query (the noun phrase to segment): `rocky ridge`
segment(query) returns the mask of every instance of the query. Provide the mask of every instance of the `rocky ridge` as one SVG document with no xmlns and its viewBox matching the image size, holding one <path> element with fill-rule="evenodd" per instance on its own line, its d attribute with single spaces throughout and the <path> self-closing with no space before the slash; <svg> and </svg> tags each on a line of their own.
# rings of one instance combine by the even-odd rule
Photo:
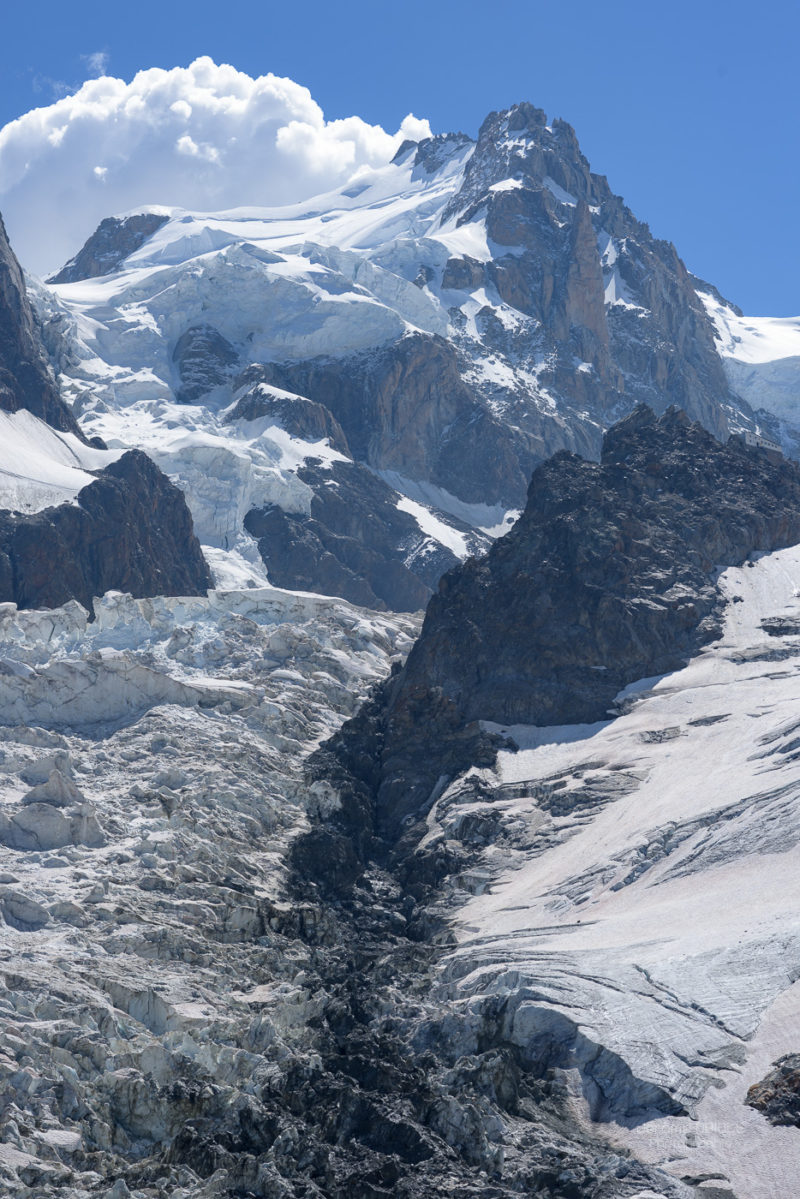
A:
<svg viewBox="0 0 800 1199">
<path fill-rule="evenodd" d="M 97 478 L 78 493 L 74 502 L 26 515 L 0 511 L 0 602 L 11 602 L 22 608 L 58 607 L 72 598 L 92 610 L 94 597 L 123 588 L 135 596 L 203 594 L 213 583 L 193 529 L 190 513 L 181 493 L 141 451 L 128 451 L 98 474 Z"/>
<path fill-rule="evenodd" d="M 75 257 L 49 280 L 53 283 L 68 283 L 103 276 L 114 272 L 126 258 L 137 250 L 169 217 L 165 214 L 145 212 L 121 218 L 111 217 L 105 219 Z"/>
<path fill-rule="evenodd" d="M 674 410 L 658 420 L 642 408 L 609 433 L 600 467 L 559 456 L 552 464 L 565 486 L 543 486 L 544 467 L 517 530 L 528 521 L 532 569 L 523 576 L 490 569 L 516 546 L 514 532 L 487 555 L 490 584 L 482 595 L 472 584 L 480 563 L 468 563 L 444 579 L 407 664 L 309 761 L 308 778 L 332 784 L 340 800 L 292 847 L 296 878 L 304 899 L 318 892 L 351 911 L 360 930 L 380 879 L 394 888 L 414 940 L 438 946 L 426 1031 L 413 1000 L 395 1007 L 394 1030 L 439 1058 L 451 1045 L 462 1060 L 490 1049 L 531 1079 L 548 1080 L 535 1103 L 552 1137 L 547 1088 L 572 1126 L 613 1127 L 644 1158 L 703 1195 L 790 1197 L 798 1147 L 785 1139 L 765 1144 L 760 1130 L 742 1110 L 746 1099 L 778 1123 L 792 1121 L 795 1054 L 747 1093 L 760 1059 L 774 1044 L 795 1044 L 800 932 L 788 892 L 771 912 L 752 877 L 791 878 L 800 838 L 796 798 L 797 549 L 759 559 L 758 549 L 799 540 L 798 470 L 740 444 L 723 447 Z M 536 668 L 538 590 L 546 582 L 584 668 L 573 674 L 574 656 L 565 654 L 564 677 L 551 660 L 544 690 Z M 493 667 L 532 662 L 527 706 L 491 710 Z M 502 1088 L 488 1094 L 504 1124 L 502 1184 L 522 1185 L 513 1130 L 523 1105 L 503 1107 Z M 556 1194 L 603 1193 L 598 1157 L 548 1181 Z M 591 597 L 594 561 L 586 543 L 597 544 L 612 602 L 628 597 L 623 616 L 603 613 L 602 597 Z M 417 663 L 449 663 L 434 689 L 404 696 L 403 690 L 426 676 Z M 512 597 L 530 614 L 507 646 L 502 606 Z M 567 589 L 601 601 L 573 631 Z M 615 691 L 642 675 L 673 671 L 694 654 L 685 671 L 639 682 L 608 712 Z M 669 1194 L 666 1180 L 631 1175 L 652 1194 Z M 531 536 L 530 526 L 561 534 L 552 540 L 553 555 Z M 598 685 L 590 673 L 592 664 L 621 671 Z M 426 638 L 437 632 L 440 657 L 425 658 Z M 541 642 L 559 647 L 554 614 Z M 477 718 L 494 719 L 498 736 L 480 734 Z M 573 470 L 592 476 L 591 505 Z M 562 558 L 565 594 L 556 587 L 555 552 Z M 445 628 L 446 597 L 463 599 Z M 751 567 L 719 573 L 727 555 Z M 613 524 L 614 537 L 597 539 L 597 520 Z M 468 728 L 463 707 L 480 694 Z M 445 690 L 466 677 L 456 703 Z M 698 1134 L 686 1132 L 685 1117 L 700 1119 Z M 606 501 L 596 475 L 609 472 Z"/>
<path fill-rule="evenodd" d="M 445 575 L 427 609 L 423 630 L 403 670 L 363 714 L 363 730 L 352 728 L 356 752 L 346 746 L 349 726 L 339 747 L 346 761 L 370 757 L 365 783 L 375 796 L 379 825 L 395 835 L 405 820 L 422 820 L 443 783 L 473 764 L 491 761 L 497 742 L 481 730 L 481 723 L 551 725 L 582 723 L 604 719 L 616 695 L 633 680 L 670 671 L 720 633 L 719 595 L 714 580 L 722 567 L 744 561 L 752 551 L 774 549 L 800 540 L 800 470 L 788 461 L 775 462 L 736 439 L 723 446 L 676 408 L 659 417 L 642 405 L 606 434 L 600 465 L 561 452 L 534 472 L 525 511 L 511 532 L 497 542 L 483 559 L 472 559 Z"/>
<path fill-rule="evenodd" d="M 545 113 L 527 103 L 485 118 L 459 188 L 444 211 L 460 226 L 483 219 L 493 257 L 484 264 L 471 263 L 470 283 L 489 285 L 512 308 L 533 320 L 528 328 L 539 360 L 546 363 L 540 381 L 577 408 L 580 402 L 599 415 L 601 430 L 641 401 L 660 412 L 675 403 L 719 437 L 729 430 L 726 412 L 737 408 L 715 349 L 712 329 L 691 278 L 673 246 L 655 238 L 610 189 L 605 177 L 592 173 L 570 125 L 558 119 L 549 124 Z M 498 327 L 489 307 L 476 315 L 489 346 L 512 348 L 515 334 Z M 448 261 L 444 283 L 459 286 L 455 276 L 460 261 Z"/>
<path fill-rule="evenodd" d="M 24 408 L 54 428 L 74 434 L 81 440 L 85 439 L 70 409 L 61 399 L 57 383 L 42 346 L 39 329 L 31 307 L 21 269 L 8 241 L 4 225 L 0 218 L 0 409 L 12 413 Z"/>
</svg>

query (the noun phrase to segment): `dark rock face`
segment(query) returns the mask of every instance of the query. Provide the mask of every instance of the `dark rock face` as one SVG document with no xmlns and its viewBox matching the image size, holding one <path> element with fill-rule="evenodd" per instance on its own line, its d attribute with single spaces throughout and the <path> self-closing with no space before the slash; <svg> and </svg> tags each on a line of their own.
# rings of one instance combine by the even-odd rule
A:
<svg viewBox="0 0 800 1199">
<path fill-rule="evenodd" d="M 599 454 L 600 430 L 643 401 L 660 413 L 675 403 L 719 437 L 727 433 L 730 409 L 747 410 L 729 391 L 708 319 L 691 277 L 671 244 L 656 239 L 610 189 L 605 177 L 592 173 L 570 125 L 556 119 L 550 126 L 543 111 L 524 103 L 486 117 L 459 190 L 448 205 L 445 216 L 456 216 L 458 224 L 484 219 L 493 257 L 483 265 L 464 258 L 447 262 L 442 288 L 493 287 L 505 302 L 537 323 L 523 346 L 486 311 L 481 329 L 485 342 L 518 360 L 547 364 L 538 379 L 559 395 L 569 422 L 584 424 L 587 409 L 597 421 L 593 457 Z M 556 431 L 539 417 L 549 454 L 559 447 Z M 512 394 L 507 401 L 524 429 L 530 427 Z M 576 372 L 576 359 L 585 365 Z"/>
<path fill-rule="evenodd" d="M 773 1068 L 762 1081 L 749 1088 L 745 1102 L 750 1106 L 762 1112 L 769 1122 L 775 1125 L 790 1125 L 800 1128 L 800 1054 L 788 1054 L 775 1061 Z"/>
<path fill-rule="evenodd" d="M 70 410 L 61 399 L 55 379 L 48 365 L 28 298 L 21 269 L 8 241 L 4 226 L 0 218 L 0 409 L 12 413 L 25 408 L 56 429 L 71 433 L 85 440 Z"/>
<path fill-rule="evenodd" d="M 514 505 L 523 501 L 526 480 L 540 455 L 541 444 L 532 433 L 504 426 L 482 405 L 460 375 L 459 358 L 452 345 L 440 338 L 415 333 L 379 350 L 345 360 L 315 360 L 294 364 L 270 364 L 261 368 L 268 383 L 305 396 L 327 408 L 343 430 L 353 456 L 377 470 L 393 470 L 409 478 L 434 482 L 467 502 Z"/>
<path fill-rule="evenodd" d="M 403 671 L 387 685 L 379 702 L 381 741 L 369 784 L 377 797 L 379 824 L 393 837 L 403 820 L 424 809 L 439 779 L 492 758 L 496 741 L 479 730 L 478 721 L 545 725 L 603 720 L 617 691 L 636 679 L 670 671 L 719 632 L 719 601 L 715 581 L 718 567 L 743 562 L 752 551 L 773 549 L 800 541 L 800 469 L 786 462 L 774 463 L 736 439 L 725 447 L 675 409 L 658 418 L 643 405 L 607 434 L 599 466 L 562 452 L 536 470 L 531 481 L 527 508 L 515 527 L 481 560 L 470 559 L 444 577 L 427 611 L 423 629 Z"/>
<path fill-rule="evenodd" d="M 182 403 L 193 403 L 219 386 L 228 382 L 239 360 L 238 351 L 212 325 L 198 324 L 187 329 L 177 342 L 172 356 L 180 378 L 180 384 L 176 391 L 176 399 Z"/>
<path fill-rule="evenodd" d="M 351 602 L 381 610 L 415 611 L 424 606 L 443 571 L 457 563 L 453 553 L 424 535 L 412 516 L 396 507 L 397 496 L 384 482 L 358 463 L 338 461 L 326 468 L 310 459 L 298 472 L 298 477 L 314 489 L 310 515 L 290 514 L 273 505 L 249 511 L 244 522 L 246 530 L 258 539 L 258 546 L 272 582 L 279 586 L 341 596 Z M 482 539 L 464 525 L 458 529 L 473 540 L 477 550 Z"/>
<path fill-rule="evenodd" d="M 224 423 L 231 424 L 237 421 L 253 421 L 265 418 L 271 419 L 292 435 L 307 441 L 327 440 L 333 449 L 349 457 L 350 451 L 346 436 L 339 423 L 327 408 L 304 397 L 291 395 L 269 386 L 264 377 L 270 373 L 268 369 L 255 363 L 234 380 L 235 391 L 247 386 L 246 391 L 226 417 Z"/>
<path fill-rule="evenodd" d="M 48 281 L 57 284 L 70 283 L 111 274 L 121 265 L 128 256 L 140 248 L 169 218 L 166 214 L 142 213 L 123 218 L 112 217 L 104 219 L 76 256 Z"/>
<path fill-rule="evenodd" d="M 78 493 L 77 505 L 66 504 L 25 517 L 0 512 L 0 600 L 16 602 L 20 608 L 55 607 L 75 598 L 91 611 L 93 597 L 112 589 L 130 592 L 135 596 L 200 594 L 213 585 L 181 490 L 172 485 L 144 453 L 130 450 Z"/>
</svg>

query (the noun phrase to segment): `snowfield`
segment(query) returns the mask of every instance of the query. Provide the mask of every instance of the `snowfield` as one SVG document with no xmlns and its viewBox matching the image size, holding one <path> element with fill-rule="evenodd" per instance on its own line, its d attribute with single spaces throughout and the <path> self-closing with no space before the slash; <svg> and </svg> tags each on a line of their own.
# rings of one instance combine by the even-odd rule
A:
<svg viewBox="0 0 800 1199">
<path fill-rule="evenodd" d="M 71 433 L 57 431 L 26 410 L 13 413 L 0 412 L 0 508 L 23 513 L 31 513 L 72 500 L 82 488 L 92 482 L 94 477 L 90 472 L 99 470 L 120 456 L 123 451 L 103 451 L 87 446 Z"/>
<path fill-rule="evenodd" d="M 731 387 L 755 408 L 763 408 L 792 425 L 800 423 L 800 317 L 780 318 L 740 316 L 709 293 L 698 292 L 715 326 L 718 346 Z"/>
<path fill-rule="evenodd" d="M 758 1199 L 792 1196 L 800 1169 L 800 1141 L 794 1128 L 774 1127 L 742 1100 L 780 1054 L 796 1052 L 800 1014 L 800 768 L 797 755 L 800 687 L 800 548 L 794 547 L 726 571 L 721 580 L 729 602 L 724 636 L 677 673 L 630 687 L 617 699 L 623 714 L 594 726 L 504 729 L 521 748 L 501 753 L 496 772 L 481 772 L 496 796 L 496 815 L 510 845 L 493 844 L 459 896 L 453 922 L 459 944 L 442 963 L 439 994 L 456 1000 L 465 1017 L 489 997 L 505 997 L 508 1034 L 521 1045 L 562 1039 L 578 1117 L 609 1120 L 619 1141 L 678 1177 L 706 1175 L 726 1180 L 737 1196 Z M 460 779 L 441 798 L 429 821 L 432 840 L 473 811 Z M 632 1101 L 651 1108 L 649 1120 L 627 1118 Z"/>
</svg>

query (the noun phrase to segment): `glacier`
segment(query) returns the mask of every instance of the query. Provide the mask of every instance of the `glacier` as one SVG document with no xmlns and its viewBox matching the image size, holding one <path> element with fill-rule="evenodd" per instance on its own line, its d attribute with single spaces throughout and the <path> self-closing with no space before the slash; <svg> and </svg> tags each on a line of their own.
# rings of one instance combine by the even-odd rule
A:
<svg viewBox="0 0 800 1199">
<path fill-rule="evenodd" d="M 791 1196 L 800 1165 L 797 1130 L 771 1126 L 744 1102 L 748 1087 L 760 1079 L 772 1061 L 795 1046 L 800 1008 L 800 922 L 796 903 L 800 847 L 800 780 L 796 756 L 798 673 L 800 667 L 800 550 L 792 547 L 727 570 L 721 582 L 728 602 L 723 636 L 679 672 L 633 685 L 619 696 L 616 719 L 590 726 L 502 728 L 518 748 L 500 753 L 496 772 L 474 771 L 446 789 L 429 818 L 429 846 L 475 815 L 474 781 L 483 781 L 498 828 L 483 858 L 456 884 L 448 905 L 458 945 L 443 955 L 436 993 L 474 1023 L 480 1005 L 503 998 L 507 1034 L 515 1043 L 561 1041 L 577 1120 L 606 1119 L 616 1139 L 673 1175 L 717 1178 L 748 1199 Z M 596 1072 L 600 1046 L 618 1059 Z M 677 1102 L 674 1115 L 664 1110 L 664 1092 Z"/>
</svg>

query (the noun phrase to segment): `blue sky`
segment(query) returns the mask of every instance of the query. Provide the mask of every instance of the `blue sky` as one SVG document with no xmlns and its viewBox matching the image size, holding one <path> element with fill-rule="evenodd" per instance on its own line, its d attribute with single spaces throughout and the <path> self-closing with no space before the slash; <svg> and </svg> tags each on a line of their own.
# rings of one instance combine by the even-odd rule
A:
<svg viewBox="0 0 800 1199">
<path fill-rule="evenodd" d="M 69 4 L 42 0 L 4 12 L 0 60 L 0 125 L 75 88 L 101 68 L 128 81 L 140 68 L 184 66 L 203 53 L 255 76 L 271 71 L 307 86 L 329 119 L 356 115 L 394 132 L 408 111 L 429 119 L 434 131 L 461 129 L 474 135 L 486 113 L 524 98 L 573 124 L 590 163 L 658 235 L 674 242 L 687 265 L 751 314 L 796 315 L 800 310 L 800 240 L 797 233 L 800 150 L 800 3 L 779 0 L 760 3 L 674 0 L 669 6 L 614 0 L 606 3 L 503 0 L 385 3 L 354 0 L 297 3 L 143 0 L 127 4 L 82 0 Z"/>
</svg>

